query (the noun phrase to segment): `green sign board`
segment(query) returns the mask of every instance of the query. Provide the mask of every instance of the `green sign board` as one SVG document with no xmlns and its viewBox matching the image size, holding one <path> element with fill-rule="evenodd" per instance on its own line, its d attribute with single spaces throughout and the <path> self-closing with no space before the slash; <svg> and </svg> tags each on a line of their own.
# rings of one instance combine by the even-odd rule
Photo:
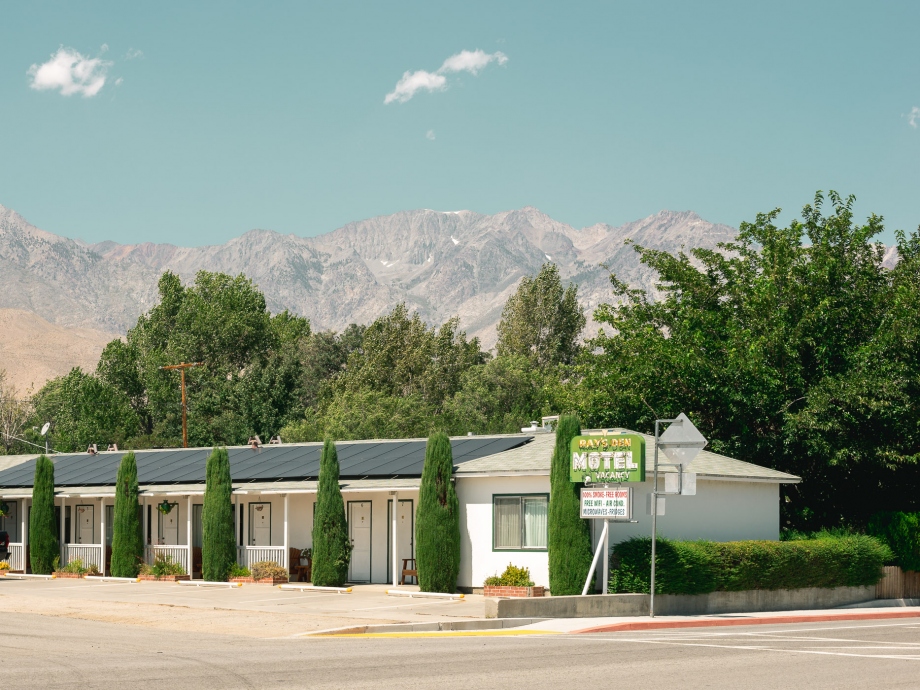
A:
<svg viewBox="0 0 920 690">
<path fill-rule="evenodd" d="M 612 483 L 645 482 L 645 439 L 640 434 L 614 434 L 576 437 L 572 440 L 570 448 L 570 481 L 580 483 Z"/>
</svg>

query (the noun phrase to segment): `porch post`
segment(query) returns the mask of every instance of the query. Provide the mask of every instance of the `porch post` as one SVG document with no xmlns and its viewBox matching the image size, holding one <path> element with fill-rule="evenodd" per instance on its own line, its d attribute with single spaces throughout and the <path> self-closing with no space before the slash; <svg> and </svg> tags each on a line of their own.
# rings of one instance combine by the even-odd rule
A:
<svg viewBox="0 0 920 690">
<path fill-rule="evenodd" d="M 146 563 L 146 554 L 149 543 L 148 538 L 149 531 L 148 524 L 148 515 L 147 496 L 145 492 L 143 497 L 142 518 L 143 527 L 142 540 L 144 547 L 144 558 Z"/>
<path fill-rule="evenodd" d="M 391 540 L 392 546 L 392 563 L 393 585 L 394 587 L 398 585 L 400 572 L 399 563 L 399 556 L 397 534 L 398 536 L 398 492 L 394 491 L 389 493 L 391 494 L 393 503 L 391 517 L 391 526 L 392 536 Z"/>
<path fill-rule="evenodd" d="M 27 499 L 24 497 L 22 501 L 21 529 L 20 538 L 22 545 L 22 551 L 21 568 L 25 574 L 27 571 L 26 565 L 28 561 L 28 540 L 27 542 L 28 522 L 26 518 L 28 509 L 26 505 Z"/>
<path fill-rule="evenodd" d="M 241 520 L 239 512 L 239 495 L 233 492 L 233 502 L 234 518 L 233 522 L 235 529 L 234 539 L 236 544 L 236 551 L 235 558 L 238 565 L 241 565 L 240 560 L 240 540 Z"/>
<path fill-rule="evenodd" d="M 283 494 L 284 502 L 284 521 L 283 540 L 284 550 L 283 561 L 285 569 L 290 569 L 289 550 L 289 498 L 288 494 Z"/>
<path fill-rule="evenodd" d="M 192 496 L 188 494 L 187 499 L 187 555 L 188 553 L 187 567 L 189 576 L 193 579 L 193 562 L 192 529 Z"/>
<path fill-rule="evenodd" d="M 61 500 L 60 527 L 61 540 L 60 541 L 60 566 L 66 565 L 66 545 L 68 541 L 68 536 L 65 531 L 65 527 L 66 523 L 65 518 L 66 498 L 62 496 Z"/>
<path fill-rule="evenodd" d="M 105 511 L 104 498 L 100 498 L 100 518 L 101 536 L 100 543 L 101 553 L 100 570 L 103 576 L 105 575 L 106 538 L 105 521 Z"/>
</svg>

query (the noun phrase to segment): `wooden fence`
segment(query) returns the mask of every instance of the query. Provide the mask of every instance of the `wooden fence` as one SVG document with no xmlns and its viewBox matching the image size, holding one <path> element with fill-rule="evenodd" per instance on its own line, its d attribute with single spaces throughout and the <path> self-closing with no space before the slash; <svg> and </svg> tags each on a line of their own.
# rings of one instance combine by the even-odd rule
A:
<svg viewBox="0 0 920 690">
<path fill-rule="evenodd" d="M 876 589 L 876 597 L 880 599 L 907 599 L 920 598 L 920 572 L 912 571 L 903 571 L 899 566 L 888 566 L 884 567 L 885 576 L 878 582 Z"/>
</svg>

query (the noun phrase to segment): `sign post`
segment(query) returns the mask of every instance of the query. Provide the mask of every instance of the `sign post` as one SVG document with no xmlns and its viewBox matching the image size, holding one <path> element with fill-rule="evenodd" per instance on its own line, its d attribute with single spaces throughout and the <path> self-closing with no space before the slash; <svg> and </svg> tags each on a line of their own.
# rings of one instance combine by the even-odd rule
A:
<svg viewBox="0 0 920 690">
<path fill-rule="evenodd" d="M 582 593 L 586 595 L 595 572 L 599 558 L 604 554 L 604 560 L 601 571 L 603 580 L 602 593 L 608 594 L 609 521 L 632 521 L 632 487 L 621 487 L 622 483 L 645 482 L 645 441 L 642 435 L 622 433 L 610 434 L 605 433 L 601 436 L 578 436 L 571 441 L 570 481 L 586 485 L 581 490 L 581 517 L 585 519 L 604 519 L 604 526 Z M 610 488 L 608 484 L 617 484 L 616 488 Z"/>
<path fill-rule="evenodd" d="M 682 489 L 684 469 L 706 445 L 707 441 L 684 413 L 673 419 L 655 420 L 655 443 L 653 469 L 652 504 L 651 508 L 652 518 L 651 567 L 650 580 L 650 617 L 654 617 L 654 607 L 656 572 L 656 552 L 658 497 L 659 493 L 669 493 L 658 491 L 658 452 L 660 447 L 668 459 L 678 467 L 678 493 L 683 493 Z M 660 424 L 670 424 L 665 432 L 660 434 Z M 692 482 L 694 495 L 696 486 L 694 476 Z"/>
</svg>

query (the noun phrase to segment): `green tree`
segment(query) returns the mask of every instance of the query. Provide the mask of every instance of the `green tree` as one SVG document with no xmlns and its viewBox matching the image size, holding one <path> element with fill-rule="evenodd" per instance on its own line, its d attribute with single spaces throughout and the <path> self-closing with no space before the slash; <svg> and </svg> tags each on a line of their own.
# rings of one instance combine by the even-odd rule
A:
<svg viewBox="0 0 920 690">
<path fill-rule="evenodd" d="M 421 591 L 455 593 L 460 561 L 460 546 L 459 503 L 452 480 L 453 466 L 451 442 L 444 432 L 435 432 L 428 439 L 419 493 L 419 504 L 416 516 L 416 551 L 419 583 Z"/>
<path fill-rule="evenodd" d="M 891 271 L 883 265 L 884 247 L 873 239 L 883 229 L 881 217 L 872 215 L 863 225 L 853 221 L 853 196 L 845 200 L 831 191 L 829 213 L 822 193 L 803 209 L 802 218 L 781 229 L 774 224 L 779 209 L 742 224 L 737 239 L 714 250 L 695 249 L 688 255 L 636 247 L 641 262 L 658 273 L 661 296 L 655 300 L 611 277 L 619 305 L 601 305 L 594 318 L 610 328 L 588 344 L 599 355 L 585 354 L 573 384 L 584 420 L 595 426 L 616 425 L 651 431 L 654 420 L 686 412 L 712 442 L 712 450 L 803 477 L 803 483 L 782 486 L 781 514 L 785 526 L 805 530 L 849 524 L 862 528 L 880 507 L 906 511 L 920 510 L 918 459 L 920 455 L 920 432 L 915 422 L 920 414 L 920 279 L 920 240 L 899 234 L 899 263 Z"/>
<path fill-rule="evenodd" d="M 236 541 L 233 524 L 232 485 L 228 453 L 225 448 L 214 448 L 207 461 L 206 472 L 206 484 L 202 510 L 202 578 L 207 581 L 227 581 L 232 566 L 236 563 Z"/>
<path fill-rule="evenodd" d="M 551 593 L 555 596 L 581 594 L 589 572 L 593 555 L 590 533 L 587 522 L 580 517 L 579 486 L 570 481 L 570 446 L 572 439 L 581 434 L 580 422 L 576 416 L 565 415 L 560 417 L 556 430 L 556 441 L 551 463 L 548 533 L 549 581 Z"/>
<path fill-rule="evenodd" d="M 30 559 L 32 572 L 38 574 L 48 574 L 52 572 L 54 560 L 59 556 L 59 545 L 54 508 L 54 464 L 47 456 L 41 455 L 36 461 L 32 500 L 29 521 L 29 537 Z"/>
<path fill-rule="evenodd" d="M 141 522 L 139 518 L 138 485 L 137 465 L 134 453 L 130 452 L 123 457 L 118 470 L 115 496 L 111 564 L 111 574 L 116 577 L 135 577 L 143 560 L 144 550 Z"/>
<path fill-rule="evenodd" d="M 339 484 L 339 466 L 335 443 L 327 438 L 322 450 L 312 537 L 313 547 L 312 581 L 315 585 L 340 587 L 347 581 L 351 550 L 344 504 Z"/>
<path fill-rule="evenodd" d="M 498 355 L 523 355 L 529 357 L 542 369 L 552 365 L 573 363 L 580 349 L 578 339 L 586 323 L 586 319 L 578 302 L 576 285 L 571 284 L 564 289 L 555 263 L 545 263 L 535 278 L 527 276 L 523 278 L 516 291 L 507 301 L 497 328 L 499 336 L 497 346 Z"/>
</svg>

